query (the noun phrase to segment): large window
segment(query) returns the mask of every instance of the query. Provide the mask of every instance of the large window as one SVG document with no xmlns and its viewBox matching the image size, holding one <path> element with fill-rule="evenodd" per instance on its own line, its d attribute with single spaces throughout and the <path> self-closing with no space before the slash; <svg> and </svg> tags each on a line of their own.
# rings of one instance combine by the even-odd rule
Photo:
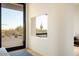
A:
<svg viewBox="0 0 79 59">
<path fill-rule="evenodd" d="M 2 42 L 1 47 L 10 48 L 17 47 L 24 46 L 24 7 L 23 9 L 24 5 L 22 4 L 11 4 L 7 3 L 5 4 L 1 4 L 1 33 L 2 31 L 1 40 L 1 44 Z"/>
</svg>

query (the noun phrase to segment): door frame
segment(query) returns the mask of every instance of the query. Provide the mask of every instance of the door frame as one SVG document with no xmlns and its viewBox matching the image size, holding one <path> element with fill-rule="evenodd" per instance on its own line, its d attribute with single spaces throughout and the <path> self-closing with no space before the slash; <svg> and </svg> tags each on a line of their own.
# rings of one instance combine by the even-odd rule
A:
<svg viewBox="0 0 79 59">
<path fill-rule="evenodd" d="M 22 49 L 26 48 L 26 4 L 24 3 L 16 3 L 19 4 L 23 5 L 23 27 L 24 31 L 23 32 L 23 38 L 24 42 L 23 40 L 23 46 L 19 46 L 8 48 L 6 48 L 7 51 L 11 51 L 15 50 Z M 1 30 L 1 19 L 2 21 L 1 16 L 1 6 L 2 8 L 1 4 L 3 3 L 0 3 L 0 49 L 2 47 L 1 43 L 2 43 Z"/>
</svg>

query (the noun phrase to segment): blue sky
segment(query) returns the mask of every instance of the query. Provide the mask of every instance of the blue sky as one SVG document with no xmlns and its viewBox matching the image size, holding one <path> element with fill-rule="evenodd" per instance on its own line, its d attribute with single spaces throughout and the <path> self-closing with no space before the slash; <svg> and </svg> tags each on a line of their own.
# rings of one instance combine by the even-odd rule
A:
<svg viewBox="0 0 79 59">
<path fill-rule="evenodd" d="M 2 8 L 2 29 L 6 29 L 13 28 L 13 29 L 17 27 L 18 26 L 23 26 L 23 12 L 21 11 L 14 10 L 12 9 Z"/>
</svg>

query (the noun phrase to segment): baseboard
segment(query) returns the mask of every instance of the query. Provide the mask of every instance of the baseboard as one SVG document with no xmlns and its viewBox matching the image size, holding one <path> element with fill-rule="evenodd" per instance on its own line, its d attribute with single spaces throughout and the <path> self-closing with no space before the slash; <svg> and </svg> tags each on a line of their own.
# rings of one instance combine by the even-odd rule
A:
<svg viewBox="0 0 79 59">
<path fill-rule="evenodd" d="M 37 52 L 30 48 L 25 49 L 34 56 L 43 56 L 43 55 Z"/>
</svg>

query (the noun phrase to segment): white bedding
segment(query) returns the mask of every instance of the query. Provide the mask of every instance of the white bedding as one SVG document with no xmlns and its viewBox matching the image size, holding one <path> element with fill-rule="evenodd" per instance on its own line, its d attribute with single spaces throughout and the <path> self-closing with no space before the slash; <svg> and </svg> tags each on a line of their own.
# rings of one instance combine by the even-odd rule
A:
<svg viewBox="0 0 79 59">
<path fill-rule="evenodd" d="M 0 48 L 0 56 L 9 56 L 9 54 L 5 48 Z"/>
</svg>

